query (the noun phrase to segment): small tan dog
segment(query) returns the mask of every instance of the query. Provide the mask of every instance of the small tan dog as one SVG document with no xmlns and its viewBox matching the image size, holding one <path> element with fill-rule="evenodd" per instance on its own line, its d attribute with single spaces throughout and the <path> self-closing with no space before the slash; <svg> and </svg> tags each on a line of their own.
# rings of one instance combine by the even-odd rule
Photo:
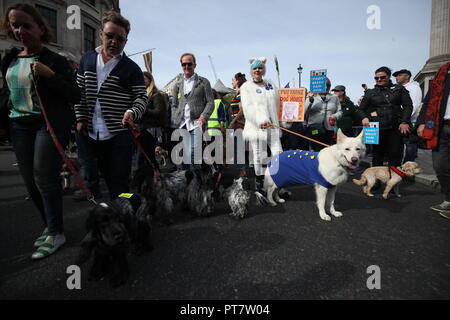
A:
<svg viewBox="0 0 450 320">
<path fill-rule="evenodd" d="M 158 146 L 155 149 L 155 156 L 160 157 L 158 158 L 162 159 L 162 165 L 163 167 L 167 167 L 168 153 L 168 151 L 164 150 L 162 147 Z"/>
<path fill-rule="evenodd" d="M 366 169 L 361 176 L 360 180 L 355 179 L 351 180 L 356 184 L 361 186 L 364 193 L 370 197 L 374 196 L 371 192 L 372 187 L 374 186 L 377 180 L 379 180 L 387 185 L 383 193 L 383 198 L 387 199 L 390 191 L 394 188 L 394 191 L 397 197 L 402 197 L 399 193 L 399 183 L 403 180 L 402 176 L 397 173 L 393 170 L 388 167 L 380 166 Z M 407 177 L 413 177 L 417 173 L 419 173 L 423 171 L 416 162 L 409 161 L 400 166 L 396 168 Z"/>
</svg>

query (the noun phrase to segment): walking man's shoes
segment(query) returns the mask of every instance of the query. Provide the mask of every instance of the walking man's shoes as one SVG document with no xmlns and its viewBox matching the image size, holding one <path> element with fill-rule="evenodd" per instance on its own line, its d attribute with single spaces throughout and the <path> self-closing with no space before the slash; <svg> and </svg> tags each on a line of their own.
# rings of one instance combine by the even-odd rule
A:
<svg viewBox="0 0 450 320">
<path fill-rule="evenodd" d="M 429 207 L 433 210 L 437 212 L 443 217 L 449 219 L 450 219 L 450 202 L 448 201 L 444 201 L 443 203 Z"/>
<path fill-rule="evenodd" d="M 445 218 L 450 219 L 450 211 L 445 211 L 447 212 L 439 212 L 440 215 Z"/>
<path fill-rule="evenodd" d="M 440 204 L 432 206 L 430 208 L 435 211 L 440 212 L 450 212 L 450 202 L 446 201 L 445 201 Z"/>
</svg>

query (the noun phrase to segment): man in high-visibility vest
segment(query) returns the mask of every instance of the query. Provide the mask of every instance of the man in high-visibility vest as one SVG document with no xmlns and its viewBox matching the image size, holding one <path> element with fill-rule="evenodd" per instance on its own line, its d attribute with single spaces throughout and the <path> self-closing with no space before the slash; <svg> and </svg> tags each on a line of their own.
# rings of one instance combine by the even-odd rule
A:
<svg viewBox="0 0 450 320">
<path fill-rule="evenodd" d="M 216 92 L 213 88 L 214 99 L 215 97 L 214 104 L 214 108 L 212 113 L 208 121 L 208 134 L 211 136 L 217 136 L 224 135 L 226 126 L 225 121 L 226 123 L 226 113 L 225 106 L 222 100 L 224 94 Z"/>
</svg>

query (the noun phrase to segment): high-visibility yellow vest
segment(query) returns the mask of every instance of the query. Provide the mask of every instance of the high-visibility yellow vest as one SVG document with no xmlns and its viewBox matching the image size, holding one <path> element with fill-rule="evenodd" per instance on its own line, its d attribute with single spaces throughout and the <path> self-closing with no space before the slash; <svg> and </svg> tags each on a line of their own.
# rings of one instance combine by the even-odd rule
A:
<svg viewBox="0 0 450 320">
<path fill-rule="evenodd" d="M 215 99 L 214 102 L 215 104 L 214 109 L 208 121 L 208 134 L 211 136 L 215 136 L 222 135 L 221 131 L 221 127 L 218 115 L 219 104 L 220 105 L 222 101 L 221 99 Z"/>
</svg>

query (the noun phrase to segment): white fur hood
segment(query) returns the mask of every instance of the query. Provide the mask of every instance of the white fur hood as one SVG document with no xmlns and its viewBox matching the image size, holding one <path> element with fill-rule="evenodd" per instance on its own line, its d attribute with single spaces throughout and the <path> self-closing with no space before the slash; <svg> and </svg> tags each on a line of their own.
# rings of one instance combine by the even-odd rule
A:
<svg viewBox="0 0 450 320">
<path fill-rule="evenodd" d="M 260 129 L 259 127 L 265 123 L 270 122 L 279 125 L 278 117 L 279 95 L 278 89 L 271 80 L 265 80 L 273 89 L 268 90 L 264 87 L 257 86 L 253 81 L 248 81 L 243 84 L 240 89 L 241 97 L 241 101 L 245 119 L 246 119 L 243 135 L 246 140 L 267 139 L 267 130 Z M 278 129 L 276 129 L 279 135 Z"/>
</svg>

